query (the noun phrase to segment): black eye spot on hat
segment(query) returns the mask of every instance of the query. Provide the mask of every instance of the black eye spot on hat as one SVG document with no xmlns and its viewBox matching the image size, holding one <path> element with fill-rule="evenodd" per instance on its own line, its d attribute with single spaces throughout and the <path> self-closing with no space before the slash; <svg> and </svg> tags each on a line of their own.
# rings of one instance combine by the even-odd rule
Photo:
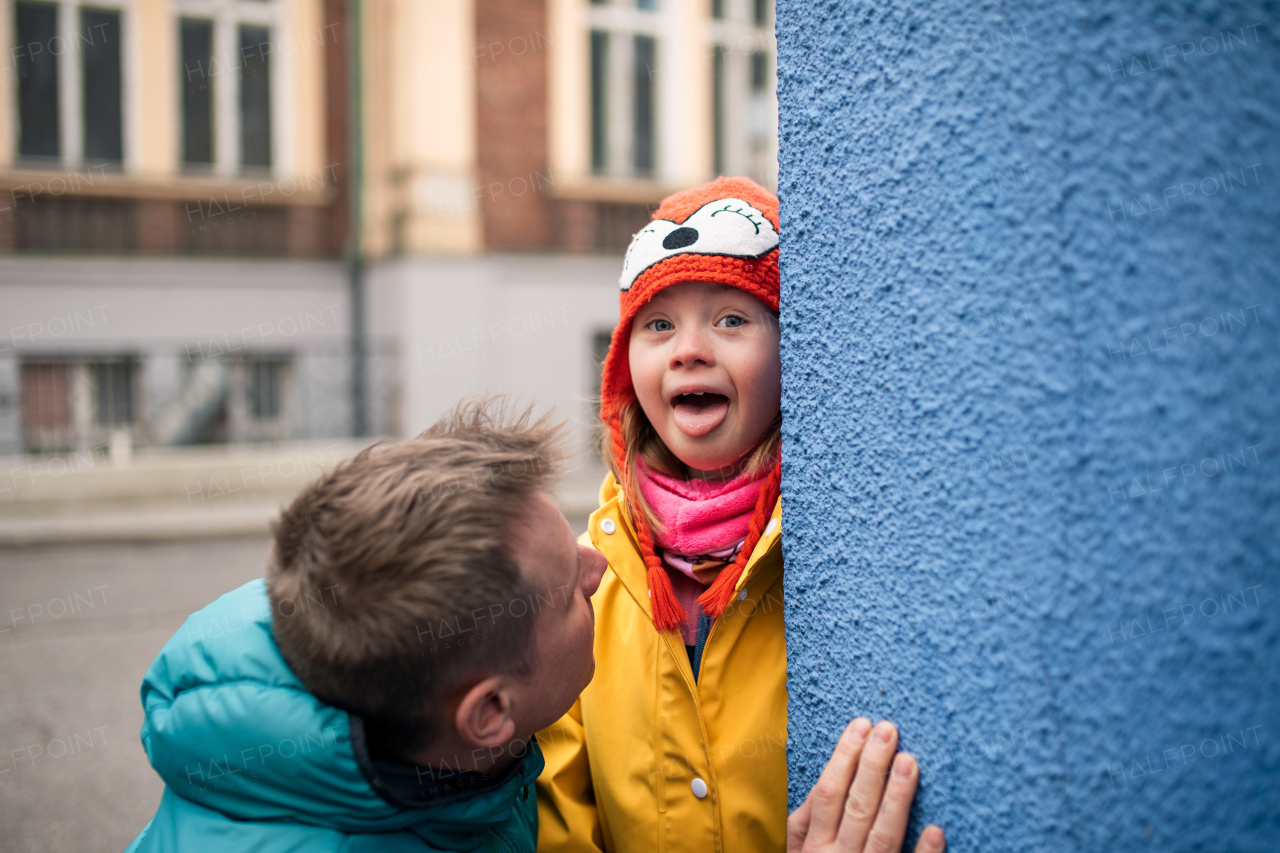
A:
<svg viewBox="0 0 1280 853">
<path fill-rule="evenodd" d="M 665 250 L 674 250 L 687 247 L 695 243 L 699 238 L 699 232 L 695 229 L 687 226 L 678 228 L 669 233 L 664 239 L 662 245 Z"/>
</svg>

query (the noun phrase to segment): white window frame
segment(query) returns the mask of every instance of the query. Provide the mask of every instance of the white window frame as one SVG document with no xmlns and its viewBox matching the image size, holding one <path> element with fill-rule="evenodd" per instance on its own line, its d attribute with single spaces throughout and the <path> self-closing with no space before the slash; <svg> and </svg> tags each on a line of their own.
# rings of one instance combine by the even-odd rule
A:
<svg viewBox="0 0 1280 853">
<path fill-rule="evenodd" d="M 195 18 L 213 21 L 212 63 L 220 70 L 209 74 L 213 88 L 213 173 L 216 177 L 233 178 L 256 173 L 256 168 L 243 169 L 241 165 L 239 90 L 238 76 L 241 60 L 238 54 L 238 26 L 244 24 L 268 27 L 271 33 L 270 71 L 271 125 L 271 176 L 279 178 L 293 173 L 294 130 L 292 121 L 293 65 L 290 55 L 280 49 L 283 44 L 297 44 L 292 37 L 290 0 L 174 0 L 172 26 L 175 37 L 175 56 L 179 65 L 168 73 L 181 73 L 180 18 Z M 179 88 L 174 132 L 180 137 L 182 132 L 181 92 Z"/>
<path fill-rule="evenodd" d="M 37 0 L 57 7 L 56 38 L 61 38 L 65 45 L 58 57 L 59 162 L 65 168 L 74 170 L 84 165 L 83 72 L 78 37 L 80 8 L 87 7 L 119 12 L 121 17 L 121 100 L 122 168 L 128 173 L 139 169 L 137 140 L 140 132 L 135 86 L 137 71 L 136 54 L 139 36 L 133 0 Z M 12 140 L 14 164 L 21 164 L 17 129 L 20 125 L 19 80 L 16 73 L 10 75 L 11 127 L 15 129 Z M 17 33 L 13 26 L 16 0 L 3 0 L 2 11 L 8 21 L 9 43 L 6 48 L 12 58 Z"/>
<path fill-rule="evenodd" d="M 724 0 L 725 17 L 718 19 L 709 17 L 706 51 L 707 55 L 718 45 L 725 47 L 724 90 L 724 173 L 750 175 L 766 184 L 776 184 L 777 122 L 776 97 L 763 99 L 755 97 L 751 89 L 752 53 L 762 49 L 767 58 L 766 90 L 776 92 L 776 44 L 773 28 L 775 10 L 772 3 L 766 22 L 762 26 L 755 23 L 753 0 Z M 755 46 L 756 50 L 746 51 L 746 46 Z M 763 135 L 756 133 L 757 128 L 764 129 Z"/>
<path fill-rule="evenodd" d="M 607 3 L 588 5 L 587 32 L 598 31 L 608 33 L 606 144 L 606 168 L 600 177 L 630 179 L 657 179 L 664 176 L 667 150 L 665 128 L 669 125 L 664 107 L 667 100 L 662 83 L 665 79 L 659 68 L 654 73 L 654 108 L 653 169 L 648 173 L 637 173 L 634 166 L 634 88 L 631 73 L 634 63 L 634 37 L 640 35 L 654 38 L 658 64 L 662 66 L 669 49 L 668 31 L 671 25 L 671 0 L 659 0 L 656 9 L 644 10 L 638 8 L 635 0 L 613 0 Z"/>
</svg>

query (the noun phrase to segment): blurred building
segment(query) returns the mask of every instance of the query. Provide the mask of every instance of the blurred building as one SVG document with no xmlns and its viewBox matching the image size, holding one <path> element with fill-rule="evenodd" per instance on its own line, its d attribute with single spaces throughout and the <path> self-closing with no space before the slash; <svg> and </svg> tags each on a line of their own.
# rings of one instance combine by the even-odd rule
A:
<svg viewBox="0 0 1280 853">
<path fill-rule="evenodd" d="M 0 41 L 4 42 L 0 110 L 0 452 L 81 450 L 117 441 L 158 444 L 341 436 L 350 431 L 347 303 L 343 252 L 347 218 L 339 189 L 346 175 L 342 4 L 321 0 L 32 0 L 0 1 Z"/>
<path fill-rule="evenodd" d="M 6 44 L 0 116 L 0 453 L 76 450 L 124 441 L 137 445 L 348 436 L 356 424 L 354 399 L 363 399 L 364 429 L 375 434 L 414 433 L 465 392 L 513 389 L 579 422 L 582 443 L 590 441 L 598 364 L 616 315 L 616 280 L 623 247 L 664 194 L 724 174 L 746 174 L 776 184 L 776 110 L 772 3 L 764 0 L 544 0 L 56 0 L 0 0 L 0 39 Z M 353 396 L 352 250 L 362 257 L 364 394 Z"/>
<path fill-rule="evenodd" d="M 400 430 L 418 428 L 467 391 L 512 389 L 547 403 L 579 422 L 578 436 L 585 446 L 594 438 L 598 366 L 617 316 L 617 282 L 623 249 L 664 195 L 723 174 L 746 174 L 776 186 L 776 120 L 773 3 L 765 0 L 545 0 L 388 0 L 365 5 L 365 171 L 367 183 L 363 242 L 379 260 L 370 274 L 371 335 L 398 346 Z"/>
</svg>

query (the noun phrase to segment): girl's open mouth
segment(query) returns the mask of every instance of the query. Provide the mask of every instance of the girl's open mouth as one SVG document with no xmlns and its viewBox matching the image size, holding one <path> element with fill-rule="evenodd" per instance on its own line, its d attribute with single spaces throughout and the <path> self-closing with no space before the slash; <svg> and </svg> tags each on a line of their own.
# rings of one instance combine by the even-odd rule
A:
<svg viewBox="0 0 1280 853">
<path fill-rule="evenodd" d="M 727 416 L 729 409 L 729 399 L 724 395 L 712 392 L 676 395 L 672 400 L 673 419 L 680 430 L 690 436 L 699 437 L 705 435 L 720 425 Z"/>
</svg>

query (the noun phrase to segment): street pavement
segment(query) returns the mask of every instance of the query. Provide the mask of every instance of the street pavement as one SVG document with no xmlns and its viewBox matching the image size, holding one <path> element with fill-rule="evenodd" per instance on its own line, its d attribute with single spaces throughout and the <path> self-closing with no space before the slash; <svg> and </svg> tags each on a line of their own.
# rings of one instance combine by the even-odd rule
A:
<svg viewBox="0 0 1280 853">
<path fill-rule="evenodd" d="M 143 675 L 160 649 L 188 615 L 229 590 L 263 574 L 270 542 L 264 537 L 141 543 L 112 543 L 0 549 L 0 851 L 7 853 L 91 853 L 123 850 L 153 815 L 164 787 L 147 762 L 138 734 L 143 718 L 138 692 Z"/>
</svg>

